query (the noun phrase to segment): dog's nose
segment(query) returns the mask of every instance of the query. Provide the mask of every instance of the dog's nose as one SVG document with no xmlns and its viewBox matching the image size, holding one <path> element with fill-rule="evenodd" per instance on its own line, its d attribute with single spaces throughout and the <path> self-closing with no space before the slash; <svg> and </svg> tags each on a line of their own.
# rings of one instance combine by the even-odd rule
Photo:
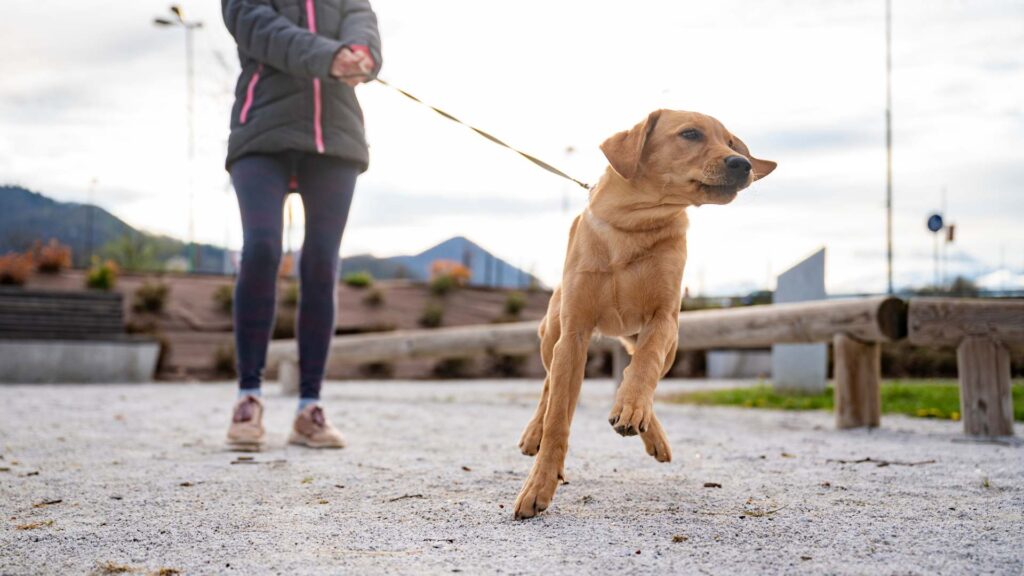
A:
<svg viewBox="0 0 1024 576">
<path fill-rule="evenodd" d="M 727 170 L 731 173 L 736 175 L 745 176 L 750 173 L 752 167 L 750 162 L 745 157 L 737 155 L 733 155 L 725 158 L 724 160 Z"/>
</svg>

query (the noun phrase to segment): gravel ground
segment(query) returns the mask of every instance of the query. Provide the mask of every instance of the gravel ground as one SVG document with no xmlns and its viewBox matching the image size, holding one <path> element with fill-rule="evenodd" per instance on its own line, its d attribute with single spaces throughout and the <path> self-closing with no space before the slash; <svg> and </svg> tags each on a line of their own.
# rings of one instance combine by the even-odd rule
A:
<svg viewBox="0 0 1024 576">
<path fill-rule="evenodd" d="M 959 424 L 886 416 L 881 430 L 836 432 L 829 414 L 660 405 L 658 410 L 673 445 L 675 461 L 660 465 L 645 454 L 639 438 L 619 438 L 604 421 L 612 395 L 609 381 L 587 382 L 575 420 L 567 472 L 570 483 L 560 487 L 552 508 L 532 521 L 514 522 L 511 506 L 532 462 L 517 451 L 518 436 L 534 408 L 539 381 L 329 384 L 325 396 L 329 416 L 347 433 L 350 448 L 329 453 L 284 446 L 294 401 L 266 390 L 271 447 L 241 465 L 221 444 L 234 394 L 231 384 L 112 386 L 0 386 L 0 574 L 112 573 L 122 567 L 141 574 L 167 568 L 184 574 L 415 573 L 518 573 L 907 574 L 1024 574 L 1024 447 L 959 442 Z M 867 458 L 892 464 L 842 463 Z M 667 381 L 662 392 L 686 385 Z"/>
</svg>

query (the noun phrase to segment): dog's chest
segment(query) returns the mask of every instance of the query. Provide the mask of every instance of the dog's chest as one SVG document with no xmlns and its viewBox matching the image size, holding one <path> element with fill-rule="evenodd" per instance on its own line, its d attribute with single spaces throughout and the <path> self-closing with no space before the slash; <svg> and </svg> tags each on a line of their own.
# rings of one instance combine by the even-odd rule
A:
<svg viewBox="0 0 1024 576">
<path fill-rule="evenodd" d="M 596 309 L 596 328 L 601 333 L 610 336 L 625 336 L 637 334 L 656 312 L 667 306 L 674 307 L 678 305 L 679 294 L 679 275 L 670 269 L 660 265 L 656 260 L 634 262 L 627 266 L 610 270 L 604 276 L 597 291 L 599 305 Z"/>
</svg>

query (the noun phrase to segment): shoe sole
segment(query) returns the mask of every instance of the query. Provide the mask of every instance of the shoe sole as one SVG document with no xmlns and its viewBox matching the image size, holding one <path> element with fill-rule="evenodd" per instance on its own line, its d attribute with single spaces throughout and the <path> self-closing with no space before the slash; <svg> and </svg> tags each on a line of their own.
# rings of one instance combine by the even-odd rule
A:
<svg viewBox="0 0 1024 576">
<path fill-rule="evenodd" d="M 332 443 L 316 442 L 311 441 L 293 432 L 289 437 L 288 442 L 289 444 L 302 446 L 317 449 L 341 449 L 347 446 L 345 443 L 337 444 Z"/>
<path fill-rule="evenodd" d="M 265 442 L 263 441 L 250 442 L 238 441 L 234 441 L 228 440 L 227 444 L 230 450 L 240 452 L 258 452 L 263 449 Z"/>
</svg>

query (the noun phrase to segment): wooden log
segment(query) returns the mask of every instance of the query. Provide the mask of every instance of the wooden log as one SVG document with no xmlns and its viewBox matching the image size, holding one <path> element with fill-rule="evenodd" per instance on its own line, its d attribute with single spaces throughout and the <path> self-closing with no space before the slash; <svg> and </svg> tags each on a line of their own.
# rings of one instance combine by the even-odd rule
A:
<svg viewBox="0 0 1024 576">
<path fill-rule="evenodd" d="M 962 417 L 965 434 L 981 436 L 1007 436 L 1013 434 L 1013 403 L 1010 382 L 1011 378 L 1010 357 L 1007 348 L 992 338 L 975 336 L 968 336 L 960 342 L 957 352 Z"/>
<path fill-rule="evenodd" d="M 905 336 L 906 307 L 902 300 L 890 297 L 874 297 L 862 299 L 831 300 L 756 306 L 722 310 L 708 310 L 683 313 L 680 317 L 679 350 L 697 350 L 719 348 L 758 348 L 785 343 L 830 342 L 835 334 L 844 333 L 863 342 L 884 342 L 897 340 Z"/>
<path fill-rule="evenodd" d="M 983 337 L 1007 345 L 1024 344 L 1024 300 L 931 298 L 914 298 L 909 301 L 908 318 L 909 341 L 913 344 L 928 346 L 958 346 L 966 337 Z"/>
<path fill-rule="evenodd" d="M 881 404 L 880 390 L 881 370 L 881 345 L 876 342 L 863 342 L 844 334 L 838 334 L 833 338 L 835 380 L 834 397 L 836 424 L 837 428 L 842 429 L 861 427 L 876 427 L 880 426 Z"/>
<path fill-rule="evenodd" d="M 703 350 L 717 348 L 764 348 L 776 343 L 829 342 L 836 333 L 845 333 L 861 341 L 872 342 L 897 340 L 905 335 L 905 304 L 897 298 L 878 297 L 851 300 L 821 301 L 681 313 L 679 350 Z M 536 322 L 519 322 L 499 325 L 469 326 L 335 337 L 331 345 L 332 361 L 356 364 L 423 358 L 470 356 L 491 352 L 505 354 L 535 354 L 539 347 Z M 270 346 L 267 363 L 272 367 L 282 358 L 293 358 L 296 353 L 294 341 L 274 341 Z M 592 351 L 613 350 L 620 345 L 616 339 L 595 335 L 590 347 Z"/>
</svg>

